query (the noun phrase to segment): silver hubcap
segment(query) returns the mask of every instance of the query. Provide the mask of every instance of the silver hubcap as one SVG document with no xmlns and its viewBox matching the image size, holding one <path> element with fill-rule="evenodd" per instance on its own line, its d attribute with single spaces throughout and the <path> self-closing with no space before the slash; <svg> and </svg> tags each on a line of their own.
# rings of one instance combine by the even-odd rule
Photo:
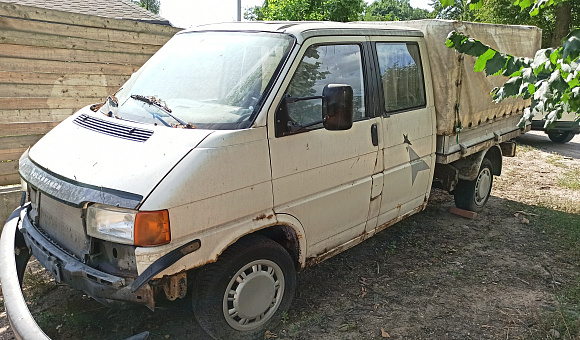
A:
<svg viewBox="0 0 580 340">
<path fill-rule="evenodd" d="M 490 170 L 486 166 L 479 174 L 476 181 L 475 190 L 475 203 L 480 206 L 483 205 L 488 196 L 490 192 L 492 177 Z"/>
<path fill-rule="evenodd" d="M 238 271 L 230 281 L 227 287 L 223 302 L 223 311 L 225 319 L 232 328 L 242 331 L 248 331 L 256 329 L 268 321 L 277 310 L 281 302 L 284 291 L 284 276 L 279 266 L 274 262 L 267 260 L 257 260 L 246 265 Z"/>
</svg>

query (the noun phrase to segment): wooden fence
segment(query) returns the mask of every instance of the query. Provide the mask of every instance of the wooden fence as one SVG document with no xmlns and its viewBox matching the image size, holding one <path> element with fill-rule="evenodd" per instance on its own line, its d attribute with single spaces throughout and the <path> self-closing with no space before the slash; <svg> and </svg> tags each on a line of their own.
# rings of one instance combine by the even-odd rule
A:
<svg viewBox="0 0 580 340">
<path fill-rule="evenodd" d="M 179 30 L 173 27 L 64 12 L 0 2 L 0 186 L 19 183 L 18 159 L 23 152 L 57 124 L 85 105 L 101 102 L 110 94 L 115 92 L 119 86 L 171 37 Z"/>
</svg>

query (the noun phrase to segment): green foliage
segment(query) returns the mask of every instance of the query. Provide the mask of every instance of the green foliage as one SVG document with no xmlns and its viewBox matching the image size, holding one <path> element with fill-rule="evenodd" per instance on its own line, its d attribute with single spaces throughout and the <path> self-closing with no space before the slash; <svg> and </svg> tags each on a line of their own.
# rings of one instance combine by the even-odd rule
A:
<svg viewBox="0 0 580 340">
<path fill-rule="evenodd" d="M 519 5 L 522 11 L 527 9 L 531 7 L 528 13 L 532 16 L 539 14 L 540 9 L 544 8 L 547 6 L 552 6 L 559 2 L 562 2 L 562 0 L 515 0 L 514 5 L 518 6 Z M 468 3 L 471 9 L 478 9 L 483 7 L 484 0 L 469 0 Z"/>
<path fill-rule="evenodd" d="M 244 17 L 249 20 L 279 20 L 302 21 L 320 21 L 325 20 L 343 22 L 361 20 L 365 5 L 364 0 L 265 0 L 262 6 L 253 7 L 246 11 Z"/>
<path fill-rule="evenodd" d="M 485 0 L 485 4 L 480 10 L 474 11 L 474 21 L 497 24 L 516 25 L 530 25 L 538 27 L 542 29 L 542 47 L 546 48 L 554 44 L 560 45 L 559 37 L 554 37 L 557 21 L 557 13 L 555 6 L 546 7 L 540 10 L 539 15 L 531 17 L 527 11 L 521 11 L 520 6 L 513 6 L 513 0 Z M 571 9 L 571 26 L 580 27 L 580 1 L 569 2 Z M 564 37 L 567 32 L 560 36 Z"/>
<path fill-rule="evenodd" d="M 369 5 L 365 11 L 364 20 L 367 21 L 390 21 L 428 19 L 431 14 L 426 10 L 411 7 L 409 0 L 378 0 Z"/>
<path fill-rule="evenodd" d="M 160 1 L 158 0 L 139 0 L 136 4 L 143 8 L 144 8 L 155 14 L 159 14 L 160 6 Z"/>
<path fill-rule="evenodd" d="M 454 31 L 449 34 L 446 43 L 448 47 L 457 49 L 456 51 L 477 57 L 474 70 L 475 72 L 485 71 L 487 75 L 500 74 L 511 78 L 501 87 L 492 90 L 493 99 L 497 102 L 509 97 L 521 97 L 525 99 L 531 99 L 531 106 L 525 112 L 520 123 L 522 125 L 538 113 L 544 114 L 548 124 L 560 118 L 564 112 L 580 112 L 580 29 L 575 29 L 565 39 L 563 46 L 556 49 L 551 48 L 539 50 L 532 61 L 526 58 L 520 58 L 499 52 L 487 46 L 476 40 Z"/>
<path fill-rule="evenodd" d="M 475 12 L 469 10 L 468 0 L 435 0 L 430 4 L 434 9 L 432 13 L 431 12 L 431 17 L 442 19 L 450 20 L 473 21 L 477 21 Z"/>
</svg>

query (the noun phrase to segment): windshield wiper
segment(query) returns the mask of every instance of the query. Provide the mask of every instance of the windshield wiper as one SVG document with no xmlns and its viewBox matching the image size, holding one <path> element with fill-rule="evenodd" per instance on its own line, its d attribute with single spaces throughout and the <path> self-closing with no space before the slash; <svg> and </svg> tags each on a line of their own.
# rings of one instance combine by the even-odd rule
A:
<svg viewBox="0 0 580 340">
<path fill-rule="evenodd" d="M 162 104 L 161 100 L 154 97 L 150 97 L 139 95 L 131 95 L 130 97 L 133 99 L 144 102 L 148 104 L 161 109 L 169 116 L 186 128 L 196 128 L 190 123 L 188 123 L 171 114 L 172 110 L 167 107 L 166 105 Z M 163 121 L 166 126 L 170 126 L 168 124 Z M 155 117 L 158 118 L 162 121 L 159 117 Z"/>
</svg>

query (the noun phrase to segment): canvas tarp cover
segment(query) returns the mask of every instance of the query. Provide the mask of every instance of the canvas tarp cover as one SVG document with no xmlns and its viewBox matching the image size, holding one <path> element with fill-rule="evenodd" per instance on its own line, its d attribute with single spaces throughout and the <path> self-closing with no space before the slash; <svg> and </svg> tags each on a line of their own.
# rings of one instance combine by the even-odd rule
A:
<svg viewBox="0 0 580 340">
<path fill-rule="evenodd" d="M 419 29 L 424 33 L 428 51 L 422 53 L 423 59 L 427 53 L 430 62 L 437 119 L 437 135 L 454 135 L 458 118 L 465 129 L 492 122 L 513 115 L 521 115 L 524 108 L 530 105 L 528 100 L 510 98 L 496 104 L 490 95 L 490 91 L 495 87 L 502 86 L 508 78 L 500 76 L 494 76 L 486 77 L 484 72 L 473 72 L 476 57 L 465 55 L 462 62 L 459 53 L 452 49 L 445 46 L 446 37 L 453 30 L 457 31 L 482 42 L 501 52 L 515 56 L 533 58 L 541 43 L 541 30 L 532 26 L 511 26 L 431 19 L 425 20 L 390 22 L 384 22 L 388 25 L 398 25 Z M 457 103 L 459 108 L 458 117 L 454 108 Z"/>
</svg>

